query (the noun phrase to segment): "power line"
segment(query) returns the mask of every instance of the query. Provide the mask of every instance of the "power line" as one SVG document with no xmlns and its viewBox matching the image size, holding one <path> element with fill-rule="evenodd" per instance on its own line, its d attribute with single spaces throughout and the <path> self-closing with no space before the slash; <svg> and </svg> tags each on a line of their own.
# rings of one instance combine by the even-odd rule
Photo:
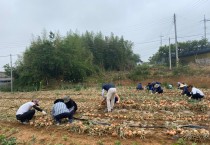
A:
<svg viewBox="0 0 210 145">
<path fill-rule="evenodd" d="M 11 55 L 6 55 L 4 56 L 0 56 L 1 57 L 9 57 Z"/>
<path fill-rule="evenodd" d="M 144 44 L 149 44 L 161 41 L 157 39 L 157 40 L 148 41 L 144 42 L 142 42 L 138 43 L 140 42 L 136 43 L 134 41 L 134 47 L 135 45 Z M 180 36 L 177 38 L 185 38 L 194 37 L 201 36 L 204 34 L 196 34 L 194 35 Z M 18 54 L 14 54 L 11 56 L 17 56 L 22 54 L 20 53 Z M 5 56 L 0 56 L 1 57 L 8 57 L 11 55 L 3 55 Z M 162 39 L 162 41 L 166 41 L 167 40 L 168 42 L 168 39 Z M 210 33 L 207 33 L 208 36 Z M 136 49 L 140 49 L 138 48 L 133 48 Z M 170 39 L 174 39 L 176 38 L 172 38 Z M 151 48 L 154 49 L 154 48 L 155 47 Z M 22 53 L 24 53 L 23 51 Z"/>
<path fill-rule="evenodd" d="M 134 43 L 135 45 L 138 44 L 136 45 L 140 44 L 144 44 L 157 42 L 161 41 L 159 40 L 152 40 L 150 41 L 140 42 Z M 176 37 L 178 38 L 186 38 L 198 36 L 202 36 L 204 34 L 197 34 L 193 35 L 182 36 Z M 168 42 L 168 39 L 162 39 L 162 41 L 167 40 Z M 210 33 L 207 33 L 208 36 Z M 176 39 L 174 38 L 169 38 L 172 39 Z"/>
<path fill-rule="evenodd" d="M 10 55 L 5 55 L 6 56 L 0 56 L 1 57 L 10 57 Z M 12 56 L 17 56 L 21 54 L 13 54 L 15 55 L 11 55 Z"/>
<path fill-rule="evenodd" d="M 161 40 L 151 40 L 153 41 L 149 41 L 136 43 L 134 44 L 144 44 L 156 42 L 159 42 Z"/>
<path fill-rule="evenodd" d="M 188 12 L 193 9 L 193 10 L 198 7 L 202 5 L 201 4 L 204 2 L 208 2 L 205 0 L 196 0 L 198 1 L 192 0 L 192 1 L 188 3 L 183 7 L 181 8 L 176 12 L 181 13 L 179 12 L 183 13 L 188 14 L 187 12 Z"/>
<path fill-rule="evenodd" d="M 154 41 L 144 42 L 140 44 L 155 42 L 160 40 L 155 40 Z M 8 45 L 4 47 L 9 47 L 13 44 L 9 45 Z M 20 45 L 15 45 L 15 42 L 14 45 L 13 43 L 14 47 L 18 46 Z M 144 26 L 143 26 L 142 29 L 146 27 Z M 183 37 L 179 37 L 177 38 L 181 38 Z M 172 37 L 171 39 L 173 39 Z M 138 42 L 137 44 L 139 44 Z M 0 45 L 1 47 L 1 43 Z M 140 26 L 140 28 L 141 28 L 141 27 Z M 188 26 L 188 28 L 189 28 L 189 27 Z M 136 29 L 135 28 L 135 30 L 136 30 Z M 179 32 L 180 32 L 180 31 L 179 30 Z M 164 34 L 164 36 L 165 36 L 165 35 Z M 0 49 L 1 49 L 1 48 L 0 47 Z"/>
<path fill-rule="evenodd" d="M 191 14 L 191 11 L 195 11 L 199 9 L 198 8 L 202 6 L 205 7 L 207 8 L 205 9 L 208 9 L 208 5 L 210 4 L 206 4 L 206 2 L 210 2 L 209 0 L 198 0 L 197 3 L 196 1 L 194 5 L 189 4 L 189 6 L 187 6 L 184 10 L 184 11 L 178 11 L 179 15 L 180 13 L 181 12 L 182 16 L 185 15 L 189 16 L 189 11 Z M 196 13 L 193 15 L 194 16 L 190 18 L 194 19 L 192 18 L 196 18 L 201 14 L 198 13 Z"/>
</svg>

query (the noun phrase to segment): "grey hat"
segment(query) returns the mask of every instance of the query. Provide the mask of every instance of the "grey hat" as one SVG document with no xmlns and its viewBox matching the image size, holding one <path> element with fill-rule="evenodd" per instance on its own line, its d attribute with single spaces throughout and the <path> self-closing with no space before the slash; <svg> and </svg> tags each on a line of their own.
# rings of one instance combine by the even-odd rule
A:
<svg viewBox="0 0 210 145">
<path fill-rule="evenodd" d="M 155 84 L 154 87 L 154 88 L 158 88 L 160 85 L 159 84 Z"/>
<path fill-rule="evenodd" d="M 64 99 L 64 103 L 68 102 L 70 99 L 70 97 L 68 96 L 64 96 L 63 101 Z"/>
</svg>

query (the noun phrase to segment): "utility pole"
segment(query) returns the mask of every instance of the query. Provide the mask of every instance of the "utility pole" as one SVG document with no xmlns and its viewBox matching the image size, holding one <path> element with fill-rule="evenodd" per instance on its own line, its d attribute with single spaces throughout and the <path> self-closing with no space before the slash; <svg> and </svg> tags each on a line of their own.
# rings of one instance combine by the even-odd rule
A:
<svg viewBox="0 0 210 145">
<path fill-rule="evenodd" d="M 179 63 L 178 51 L 178 47 L 177 36 L 176 23 L 176 16 L 174 13 L 174 23 L 175 35 L 175 39 L 176 53 L 176 67 L 178 67 Z"/>
<path fill-rule="evenodd" d="M 210 21 L 210 20 L 206 19 L 204 14 L 204 21 L 203 19 L 204 23 L 204 38 L 206 41 L 206 31 L 207 27 L 206 26 L 206 22 Z"/>
<path fill-rule="evenodd" d="M 171 50 L 170 37 L 169 38 L 169 68 L 171 71 Z"/>
<path fill-rule="evenodd" d="M 12 55 L 10 53 L 10 60 L 11 72 L 11 92 L 13 92 L 13 76 L 12 63 Z"/>
<path fill-rule="evenodd" d="M 161 35 L 160 36 L 160 45 L 162 48 L 162 37 L 165 37 Z"/>
</svg>

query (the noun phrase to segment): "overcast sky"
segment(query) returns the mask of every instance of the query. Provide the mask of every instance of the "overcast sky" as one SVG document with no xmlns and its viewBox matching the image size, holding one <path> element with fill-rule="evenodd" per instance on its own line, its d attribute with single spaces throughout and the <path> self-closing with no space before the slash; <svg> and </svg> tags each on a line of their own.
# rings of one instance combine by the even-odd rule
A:
<svg viewBox="0 0 210 145">
<path fill-rule="evenodd" d="M 133 52 L 139 54 L 143 61 L 147 61 L 149 57 L 156 53 L 161 43 L 160 36 L 162 36 L 162 45 L 167 45 L 169 36 L 172 38 L 171 42 L 174 43 L 174 35 L 173 16 L 176 12 L 177 24 L 177 29 L 178 41 L 197 40 L 201 39 L 204 35 L 204 23 L 202 22 L 205 14 L 207 19 L 210 19 L 210 0 L 0 0 L 0 71 L 3 71 L 3 65 L 7 64 L 10 60 L 8 55 L 13 54 L 13 63 L 17 60 L 17 56 L 22 54 L 30 44 L 33 35 L 37 36 L 41 34 L 45 28 L 48 31 L 59 31 L 61 35 L 65 36 L 67 31 L 72 30 L 77 30 L 81 33 L 85 32 L 86 30 L 96 32 L 100 31 L 105 35 L 109 35 L 112 31 L 115 35 L 122 36 L 127 40 L 134 42 Z M 210 20 L 207 24 L 207 38 L 210 39 Z"/>
</svg>

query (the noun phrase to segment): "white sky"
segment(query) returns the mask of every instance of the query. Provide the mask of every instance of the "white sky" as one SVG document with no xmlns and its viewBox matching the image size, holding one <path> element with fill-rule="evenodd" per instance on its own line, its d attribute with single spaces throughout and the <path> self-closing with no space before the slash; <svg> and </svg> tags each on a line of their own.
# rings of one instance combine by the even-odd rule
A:
<svg viewBox="0 0 210 145">
<path fill-rule="evenodd" d="M 105 35 L 109 35 L 112 31 L 115 35 L 124 36 L 125 39 L 134 42 L 133 52 L 139 54 L 143 61 L 147 61 L 149 57 L 156 53 L 160 45 L 160 37 L 162 34 L 162 44 L 167 46 L 169 37 L 174 38 L 173 13 L 176 13 L 177 20 L 177 29 L 178 41 L 197 40 L 201 39 L 204 35 L 204 25 L 202 21 L 205 14 L 207 19 L 210 19 L 210 0 L 0 0 L 0 71 L 3 71 L 3 66 L 10 61 L 8 54 L 13 54 L 13 64 L 16 60 L 18 54 L 22 54 L 29 45 L 33 35 L 41 35 L 44 29 L 48 31 L 59 31 L 61 35 L 65 35 L 70 29 L 74 31 L 78 30 L 81 34 L 87 30 L 97 32 L 101 31 Z M 210 39 L 210 20 L 207 24 L 207 38 Z M 174 44 L 174 39 L 170 40 Z"/>
</svg>

